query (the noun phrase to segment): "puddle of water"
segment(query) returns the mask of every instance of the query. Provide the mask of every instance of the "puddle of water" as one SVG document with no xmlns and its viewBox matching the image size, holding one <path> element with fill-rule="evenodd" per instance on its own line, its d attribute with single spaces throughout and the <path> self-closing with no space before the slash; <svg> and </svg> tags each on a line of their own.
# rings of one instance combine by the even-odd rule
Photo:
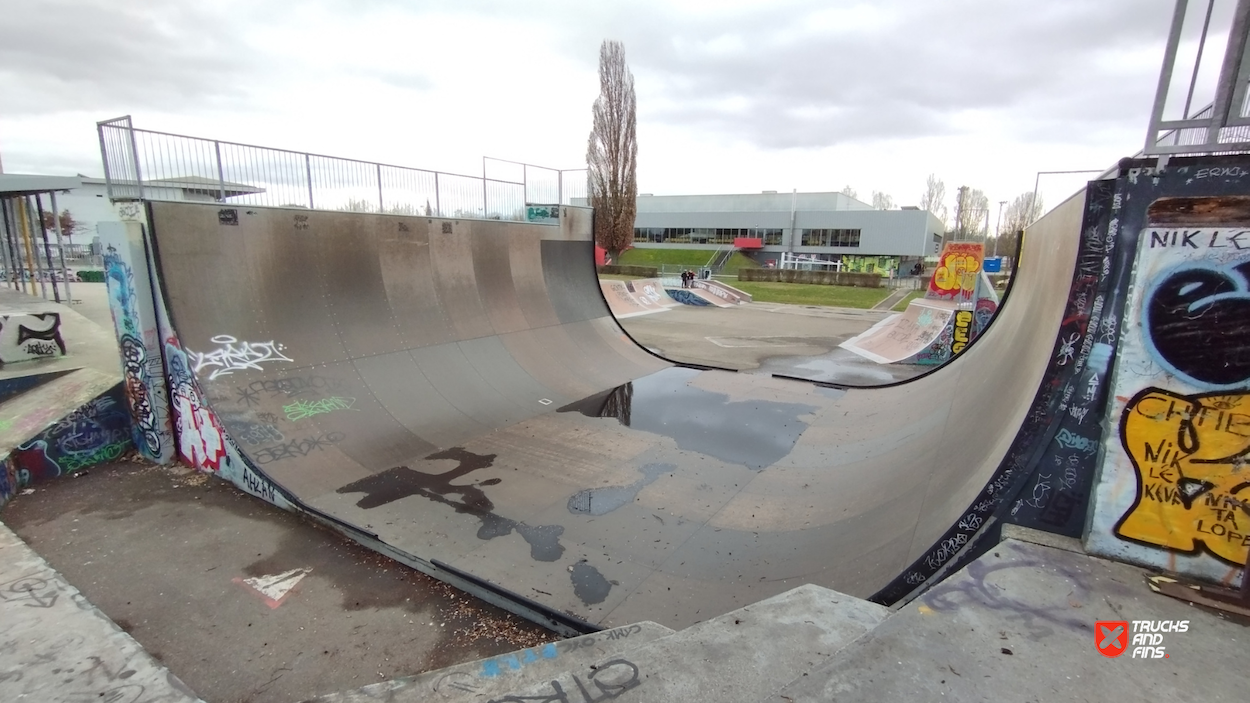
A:
<svg viewBox="0 0 1250 703">
<path fill-rule="evenodd" d="M 573 495 L 568 502 L 568 510 L 573 513 L 597 516 L 606 514 L 634 500 L 639 492 L 646 486 L 655 481 L 661 474 L 674 472 L 677 466 L 666 463 L 653 463 L 640 467 L 644 477 L 627 486 L 603 487 L 584 490 Z"/>
<path fill-rule="evenodd" d="M 451 507 L 458 513 L 473 515 L 481 522 L 476 536 L 484 541 L 504 536 L 515 530 L 530 546 L 532 559 L 547 562 L 559 560 L 566 548 L 558 542 L 565 528 L 559 525 L 532 526 L 495 514 L 493 503 L 480 487 L 500 484 L 502 479 L 494 478 L 474 483 L 456 484 L 451 482 L 492 464 L 497 455 L 478 455 L 458 447 L 426 456 L 426 460 L 449 459 L 459 462 L 457 468 L 441 473 L 425 473 L 401 465 L 345 485 L 335 491 L 340 494 L 365 493 L 357 502 L 357 508 L 371 509 L 415 495 Z"/>
<path fill-rule="evenodd" d="M 612 587 L 612 583 L 605 578 L 597 569 L 584 561 L 579 561 L 571 567 L 570 579 L 573 585 L 575 595 L 586 605 L 591 605 L 603 602 L 607 597 Z"/>
<path fill-rule="evenodd" d="M 742 464 L 754 470 L 762 470 L 788 454 L 807 425 L 798 416 L 816 411 L 816 407 L 803 404 L 758 400 L 730 401 L 727 395 L 692 387 L 688 382 L 703 371 L 678 367 L 671 367 L 621 386 L 562 407 L 559 412 L 579 412 L 590 417 L 614 417 L 623 425 L 669 437 L 675 440 L 680 448 L 705 454 L 729 463 Z"/>
</svg>

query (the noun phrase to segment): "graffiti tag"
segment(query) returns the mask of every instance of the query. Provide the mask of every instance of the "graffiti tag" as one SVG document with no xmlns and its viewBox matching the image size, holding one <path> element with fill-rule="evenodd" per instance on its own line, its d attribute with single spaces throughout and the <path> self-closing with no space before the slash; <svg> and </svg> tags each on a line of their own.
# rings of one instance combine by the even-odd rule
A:
<svg viewBox="0 0 1250 703">
<path fill-rule="evenodd" d="M 218 335 L 211 338 L 212 343 L 222 345 L 218 349 L 203 353 L 187 350 L 187 354 L 193 365 L 192 370 L 197 374 L 209 368 L 214 369 L 209 376 L 209 381 L 238 371 L 251 370 L 263 370 L 261 364 L 269 362 L 290 362 L 294 361 L 282 353 L 284 346 L 273 341 L 256 343 L 242 342 L 229 335 Z"/>
</svg>

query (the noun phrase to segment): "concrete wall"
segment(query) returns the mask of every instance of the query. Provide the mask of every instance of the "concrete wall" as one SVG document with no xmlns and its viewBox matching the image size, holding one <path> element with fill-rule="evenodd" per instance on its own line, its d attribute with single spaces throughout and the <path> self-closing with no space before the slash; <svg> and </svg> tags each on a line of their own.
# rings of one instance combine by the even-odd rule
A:
<svg viewBox="0 0 1250 703">
<path fill-rule="evenodd" d="M 749 281 L 799 283 L 876 288 L 882 287 L 883 277 L 877 274 L 865 274 L 830 271 L 815 271 L 743 268 L 739 270 L 738 281 Z"/>
<path fill-rule="evenodd" d="M 1243 267 L 1250 263 L 1250 197 L 1203 198 L 1195 206 L 1189 198 L 1156 199 L 1140 238 L 1134 276 L 1122 323 L 1107 423 L 1101 448 L 1102 460 L 1086 538 L 1087 548 L 1093 553 L 1215 581 L 1231 580 L 1246 560 L 1250 534 L 1250 487 L 1243 461 L 1250 450 L 1250 281 Z M 1168 202 L 1190 201 L 1189 207 L 1168 212 Z"/>
</svg>

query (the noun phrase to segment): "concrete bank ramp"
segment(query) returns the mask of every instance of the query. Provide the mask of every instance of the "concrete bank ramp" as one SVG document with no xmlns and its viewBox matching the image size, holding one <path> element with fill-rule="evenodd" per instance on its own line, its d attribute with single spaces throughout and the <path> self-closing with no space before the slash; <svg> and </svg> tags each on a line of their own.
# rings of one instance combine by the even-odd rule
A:
<svg viewBox="0 0 1250 703">
<path fill-rule="evenodd" d="M 252 470 L 298 504 L 351 526 L 378 548 L 417 564 L 494 584 L 550 610 L 605 627 L 648 620 L 679 629 L 808 583 L 867 598 L 904 572 L 959 521 L 1006 454 L 1043 376 L 1074 268 L 1084 197 L 1074 197 L 1030 232 L 1010 302 L 987 332 L 949 365 L 908 385 L 843 391 L 780 378 L 672 366 L 635 346 L 620 329 L 604 301 L 594 270 L 589 211 L 565 207 L 558 225 L 178 203 L 149 203 L 154 251 L 176 337 L 165 346 L 172 373 L 208 400 L 203 420 L 217 422 Z M 205 443 L 203 466 L 219 466 L 225 449 Z"/>
</svg>

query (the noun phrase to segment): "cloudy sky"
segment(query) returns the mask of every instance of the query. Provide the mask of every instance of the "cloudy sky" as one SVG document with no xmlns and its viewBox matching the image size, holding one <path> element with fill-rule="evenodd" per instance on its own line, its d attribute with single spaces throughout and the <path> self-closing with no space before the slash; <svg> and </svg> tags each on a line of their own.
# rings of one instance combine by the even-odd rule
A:
<svg viewBox="0 0 1250 703">
<path fill-rule="evenodd" d="M 6 172 L 102 175 L 94 122 L 130 113 L 138 127 L 455 172 L 480 173 L 483 154 L 568 169 L 584 166 L 601 40 L 622 40 L 638 93 L 639 191 L 658 194 L 857 189 L 862 199 L 881 189 L 901 205 L 918 202 L 929 172 L 943 177 L 951 194 L 959 184 L 985 189 L 993 203 L 1032 189 L 1037 171 L 1103 168 L 1141 148 L 1173 5 L 1172 0 L 899 0 L 868 2 L 833 0 L 305 0 L 299 3 L 264 0 L 35 0 L 7 6 L 0 28 L 0 152 Z M 1077 183 L 1055 177 L 1042 180 L 1048 206 L 1056 204 Z"/>
</svg>

